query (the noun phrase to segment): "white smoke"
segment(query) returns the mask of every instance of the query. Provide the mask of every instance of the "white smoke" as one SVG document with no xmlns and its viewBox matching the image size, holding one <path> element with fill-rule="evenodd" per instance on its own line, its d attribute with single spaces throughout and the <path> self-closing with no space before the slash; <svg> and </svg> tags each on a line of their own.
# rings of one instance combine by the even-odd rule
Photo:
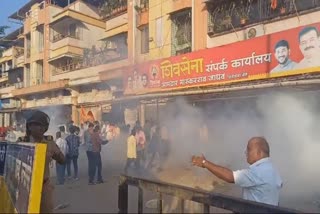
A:
<svg viewBox="0 0 320 214">
<path fill-rule="evenodd" d="M 191 156 L 204 154 L 206 158 L 218 164 L 229 167 L 233 170 L 248 167 L 244 153 L 248 139 L 254 136 L 264 136 L 270 144 L 272 162 L 281 174 L 284 184 L 281 194 L 281 205 L 306 210 L 311 210 L 306 207 L 300 207 L 300 205 L 313 206 L 314 195 L 319 194 L 320 186 L 318 179 L 320 175 L 317 165 L 320 159 L 317 153 L 320 149 L 320 134 L 318 130 L 319 107 L 318 96 L 314 91 L 298 95 L 288 94 L 272 94 L 253 99 L 245 99 L 218 101 L 212 101 L 201 106 L 196 103 L 189 103 L 183 99 L 178 99 L 173 103 L 169 104 L 165 111 L 166 117 L 160 122 L 167 125 L 170 131 L 171 141 L 171 152 L 166 167 L 178 169 L 185 167 L 190 168 Z M 209 144 L 204 144 L 199 142 L 199 129 L 202 120 L 206 121 L 209 132 Z M 194 168 L 194 174 L 200 176 L 205 174 Z M 188 184 L 188 178 L 184 176 L 185 181 L 179 180 L 180 184 Z M 161 173 L 157 175 L 163 180 L 170 177 L 162 177 Z"/>
</svg>

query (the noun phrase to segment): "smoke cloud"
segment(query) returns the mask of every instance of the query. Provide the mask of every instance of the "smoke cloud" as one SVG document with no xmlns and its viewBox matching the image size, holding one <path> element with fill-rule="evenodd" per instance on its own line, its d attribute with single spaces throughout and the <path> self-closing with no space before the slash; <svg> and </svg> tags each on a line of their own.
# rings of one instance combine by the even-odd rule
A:
<svg viewBox="0 0 320 214">
<path fill-rule="evenodd" d="M 170 155 L 164 167 L 167 173 L 161 172 L 154 173 L 158 178 L 167 182 L 172 182 L 195 187 L 201 186 L 199 177 L 205 177 L 209 179 L 215 178 L 210 173 L 198 168 L 191 167 L 190 161 L 193 154 L 198 155 L 204 154 L 208 160 L 235 170 L 248 167 L 244 153 L 248 140 L 254 136 L 264 136 L 270 144 L 271 158 L 282 177 L 284 185 L 281 192 L 280 205 L 307 211 L 320 211 L 318 206 L 320 185 L 318 181 L 320 174 L 316 163 L 320 162 L 320 158 L 317 154 L 320 149 L 319 114 L 319 95 L 315 92 L 304 92 L 300 94 L 276 93 L 255 98 L 209 101 L 200 103 L 191 103 L 183 99 L 177 99 L 174 103 L 170 103 L 164 111 L 166 115 L 160 123 L 167 126 L 170 131 Z M 207 125 L 209 133 L 209 143 L 201 143 L 199 137 L 199 129 L 204 120 Z M 202 188 L 213 190 L 214 186 L 203 184 Z M 195 180 L 192 176 L 198 176 Z M 192 175 L 189 173 L 192 168 Z"/>
<path fill-rule="evenodd" d="M 226 184 L 204 169 L 193 167 L 191 163 L 191 156 L 204 154 L 208 160 L 234 170 L 248 167 L 244 153 L 248 140 L 254 136 L 264 136 L 270 144 L 271 156 L 272 161 L 282 177 L 284 185 L 281 191 L 280 206 L 288 207 L 309 212 L 320 212 L 320 184 L 318 180 L 320 174 L 317 165 L 320 161 L 320 156 L 316 155 L 320 151 L 319 112 L 320 100 L 317 92 L 302 92 L 297 94 L 287 93 L 275 93 L 255 98 L 240 98 L 224 100 L 214 100 L 202 102 L 195 102 L 182 98 L 178 98 L 173 102 L 168 103 L 165 108 L 160 108 L 160 124 L 168 127 L 170 138 L 170 153 L 168 159 L 164 162 L 163 171 L 152 170 L 152 176 L 147 170 L 138 173 L 138 177 L 156 178 L 166 182 L 205 189 L 209 191 L 219 191 L 223 193 L 241 197 L 241 190 L 234 185 Z M 101 152 L 104 170 L 110 176 L 115 176 L 122 173 L 126 159 L 126 140 L 129 134 L 122 132 L 119 139 L 111 142 L 103 147 Z M 83 177 L 87 177 L 87 160 L 84 148 L 81 148 L 81 154 L 79 158 L 80 173 Z M 208 128 L 208 143 L 202 143 L 199 138 L 199 129 L 204 122 Z M 55 124 L 50 124 L 51 128 L 55 130 L 60 121 Z"/>
</svg>

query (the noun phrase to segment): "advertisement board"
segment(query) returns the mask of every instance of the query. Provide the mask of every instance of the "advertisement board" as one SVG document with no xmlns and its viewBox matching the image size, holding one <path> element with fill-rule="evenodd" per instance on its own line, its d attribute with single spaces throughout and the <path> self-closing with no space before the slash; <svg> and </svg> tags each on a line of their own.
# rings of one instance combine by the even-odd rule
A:
<svg viewBox="0 0 320 214">
<path fill-rule="evenodd" d="M 253 80 L 315 72 L 320 70 L 320 39 L 319 35 L 320 23 L 316 23 L 308 26 L 303 26 L 280 32 L 226 45 L 193 52 L 186 54 L 149 62 L 128 69 L 124 78 L 125 94 L 141 94 L 151 92 L 165 91 L 202 86 L 215 85 L 244 81 Z"/>
</svg>

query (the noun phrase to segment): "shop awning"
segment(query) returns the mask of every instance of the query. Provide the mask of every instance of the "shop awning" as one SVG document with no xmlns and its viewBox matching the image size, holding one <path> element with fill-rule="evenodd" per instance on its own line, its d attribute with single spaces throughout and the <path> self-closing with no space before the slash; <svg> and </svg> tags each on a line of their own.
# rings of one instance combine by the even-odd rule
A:
<svg viewBox="0 0 320 214">
<path fill-rule="evenodd" d="M 169 91 L 159 92 L 137 95 L 129 95 L 119 98 L 114 99 L 109 102 L 114 103 L 121 103 L 133 101 L 138 100 L 148 100 L 166 98 L 171 98 L 179 96 L 210 95 L 211 98 L 220 99 L 228 99 L 240 97 L 240 96 L 245 97 L 255 97 L 259 96 L 264 95 L 268 93 L 281 90 L 286 92 L 311 91 L 320 90 L 320 75 L 314 75 L 308 78 L 303 76 L 293 77 L 289 78 L 265 80 L 245 82 L 231 84 L 212 87 L 204 87 L 184 90 L 174 91 Z"/>
<path fill-rule="evenodd" d="M 48 92 L 48 91 L 52 91 L 66 88 L 68 85 L 69 81 L 68 79 L 64 79 L 62 80 L 55 81 L 53 82 L 45 83 L 24 88 L 18 89 L 13 90 L 12 92 L 13 96 L 18 97 L 20 97 L 32 94 Z"/>
</svg>

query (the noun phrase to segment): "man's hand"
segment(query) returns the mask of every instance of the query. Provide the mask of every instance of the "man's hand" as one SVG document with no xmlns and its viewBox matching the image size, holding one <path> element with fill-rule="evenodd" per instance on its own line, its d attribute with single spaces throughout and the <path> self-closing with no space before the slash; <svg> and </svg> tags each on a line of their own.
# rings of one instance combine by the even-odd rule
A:
<svg viewBox="0 0 320 214">
<path fill-rule="evenodd" d="M 206 157 L 205 159 L 204 155 L 200 156 L 192 156 L 192 164 L 196 166 L 204 168 L 204 162 L 206 161 Z"/>
<path fill-rule="evenodd" d="M 206 159 L 203 154 L 202 156 L 193 156 L 192 159 L 192 164 L 197 166 L 200 167 L 205 168 L 211 172 L 213 174 L 219 178 L 229 183 L 233 183 L 235 182 L 234 179 L 233 172 L 229 169 L 215 164 L 211 162 L 206 160 Z"/>
</svg>

